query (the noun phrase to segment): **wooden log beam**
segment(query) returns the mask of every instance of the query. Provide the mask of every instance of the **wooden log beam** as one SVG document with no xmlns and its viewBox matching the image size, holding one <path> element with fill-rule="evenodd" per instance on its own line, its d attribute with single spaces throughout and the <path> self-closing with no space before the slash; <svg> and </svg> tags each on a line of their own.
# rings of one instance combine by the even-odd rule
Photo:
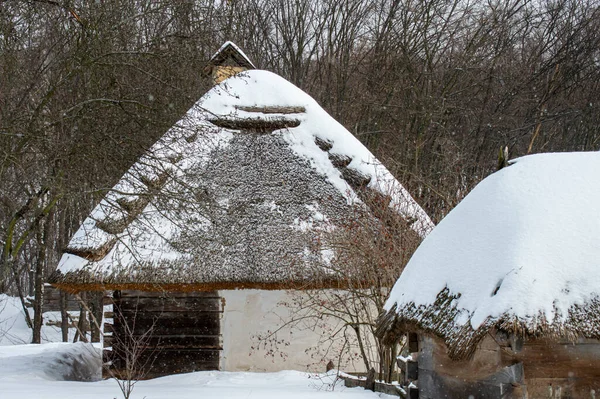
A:
<svg viewBox="0 0 600 399">
<path fill-rule="evenodd" d="M 129 297 L 142 298 L 187 298 L 191 297 L 204 298 L 220 298 L 217 291 L 201 291 L 181 292 L 177 291 L 173 292 L 161 291 L 153 291 L 131 290 L 118 290 L 120 291 L 115 291 L 114 298 L 117 299 Z"/>
<path fill-rule="evenodd" d="M 243 111 L 248 112 L 268 114 L 285 114 L 302 113 L 306 112 L 306 108 L 302 106 L 241 106 L 237 106 L 236 104 L 235 108 Z"/>
<path fill-rule="evenodd" d="M 210 122 L 217 126 L 229 129 L 246 131 L 256 133 L 269 133 L 281 129 L 296 127 L 300 125 L 300 121 L 297 119 L 278 117 L 264 118 L 225 118 L 219 117 L 221 118 L 215 118 L 209 119 Z"/>
<path fill-rule="evenodd" d="M 142 346 L 146 348 L 169 349 L 213 349 L 222 350 L 222 337 L 219 335 L 164 335 L 162 336 L 154 336 L 148 337 Z M 118 346 L 122 343 L 115 336 L 106 336 L 104 339 L 104 347 L 109 347 Z M 138 335 L 130 338 L 134 340 L 137 338 L 141 339 Z"/>
<path fill-rule="evenodd" d="M 121 312 L 134 312 L 139 310 L 145 312 L 188 312 L 192 311 L 209 312 L 223 312 L 222 302 L 219 298 L 205 297 L 160 298 L 138 297 L 122 297 L 118 303 Z"/>
</svg>

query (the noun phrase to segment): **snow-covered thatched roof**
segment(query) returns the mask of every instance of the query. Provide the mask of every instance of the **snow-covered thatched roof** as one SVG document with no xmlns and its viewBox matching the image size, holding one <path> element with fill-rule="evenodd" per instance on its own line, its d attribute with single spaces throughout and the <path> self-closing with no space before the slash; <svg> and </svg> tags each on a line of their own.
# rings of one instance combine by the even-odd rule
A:
<svg viewBox="0 0 600 399">
<path fill-rule="evenodd" d="M 389 340 L 395 340 L 401 331 L 408 329 L 429 332 L 445 340 L 451 357 L 460 358 L 468 356 L 487 332 L 494 329 L 526 338 L 541 337 L 574 339 L 578 337 L 600 338 L 600 153 L 561 153 L 532 155 L 517 159 L 509 166 L 487 177 L 453 210 L 440 223 L 418 248 L 395 285 L 385 306 L 386 312 L 380 319 L 378 333 Z"/>
<path fill-rule="evenodd" d="M 134 286 L 149 289 L 154 286 L 186 285 L 192 289 L 212 289 L 254 287 L 277 288 L 301 285 L 311 286 L 311 276 L 305 264 L 328 264 L 335 255 L 317 245 L 322 234 L 355 215 L 365 191 L 377 193 L 389 201 L 389 209 L 400 214 L 417 234 L 424 236 L 434 227 L 428 216 L 383 165 L 351 134 L 330 116 L 308 95 L 283 78 L 267 71 L 253 70 L 238 74 L 211 89 L 131 168 L 93 211 L 73 237 L 51 281 L 65 289 L 98 289 Z"/>
</svg>

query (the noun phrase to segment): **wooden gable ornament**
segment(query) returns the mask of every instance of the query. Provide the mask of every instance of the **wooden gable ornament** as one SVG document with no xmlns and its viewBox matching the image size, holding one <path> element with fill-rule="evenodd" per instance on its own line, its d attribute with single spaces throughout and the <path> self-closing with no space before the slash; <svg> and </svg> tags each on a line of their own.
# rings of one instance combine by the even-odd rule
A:
<svg viewBox="0 0 600 399">
<path fill-rule="evenodd" d="M 256 68 L 255 66 L 239 47 L 229 40 L 221 46 L 221 47 L 211 58 L 207 66 L 204 70 L 205 74 L 212 76 L 213 84 L 217 84 L 228 78 L 237 74 L 237 73 Z"/>
</svg>

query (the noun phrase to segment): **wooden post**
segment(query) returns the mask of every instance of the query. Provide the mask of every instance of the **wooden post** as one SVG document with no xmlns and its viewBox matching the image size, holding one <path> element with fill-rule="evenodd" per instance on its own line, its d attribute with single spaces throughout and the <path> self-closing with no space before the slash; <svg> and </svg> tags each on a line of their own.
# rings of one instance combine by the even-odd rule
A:
<svg viewBox="0 0 600 399">
<path fill-rule="evenodd" d="M 419 392 L 418 388 L 414 386 L 410 386 L 408 389 L 408 394 L 407 398 L 410 399 L 419 399 Z"/>
<path fill-rule="evenodd" d="M 407 338 L 408 340 L 408 349 L 411 354 L 419 351 L 418 339 L 418 335 L 415 333 L 409 333 Z"/>
<path fill-rule="evenodd" d="M 367 374 L 365 389 L 373 391 L 375 391 L 375 375 L 376 373 L 374 368 L 370 368 Z"/>
<path fill-rule="evenodd" d="M 395 366 L 395 362 L 397 346 L 398 345 L 394 344 L 390 347 L 390 358 L 388 363 L 388 367 L 387 374 L 385 382 L 390 383 L 392 382 L 393 375 Z"/>
<path fill-rule="evenodd" d="M 326 372 L 328 372 L 335 368 L 335 366 L 333 362 L 333 361 L 330 360 L 327 364 L 326 367 Z"/>
</svg>

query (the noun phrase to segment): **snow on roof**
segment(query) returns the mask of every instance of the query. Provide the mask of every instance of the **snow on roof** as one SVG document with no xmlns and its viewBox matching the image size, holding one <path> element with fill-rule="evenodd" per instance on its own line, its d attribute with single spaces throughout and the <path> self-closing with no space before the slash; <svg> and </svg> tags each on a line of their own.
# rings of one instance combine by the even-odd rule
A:
<svg viewBox="0 0 600 399">
<path fill-rule="evenodd" d="M 306 278 L 300 267 L 295 267 L 320 233 L 353 216 L 353 207 L 361 205 L 359 188 L 364 185 L 389 199 L 391 209 L 404 217 L 417 234 L 424 236 L 434 227 L 431 220 L 403 187 L 357 139 L 323 110 L 311 97 L 281 77 L 267 71 L 253 70 L 236 75 L 211 89 L 131 168 L 93 211 L 73 237 L 52 281 L 56 283 L 73 284 L 147 283 L 152 284 L 205 284 L 253 282 L 278 283 Z M 331 255 L 317 250 L 324 265 L 331 261 Z"/>
<path fill-rule="evenodd" d="M 282 137 L 297 155 L 309 161 L 315 170 L 324 176 L 351 202 L 356 197 L 330 158 L 335 155 L 351 160 L 346 167 L 370 178 L 369 186 L 386 195 L 392 196 L 392 205 L 406 217 L 414 221 L 413 228 L 423 237 L 433 228 L 433 224 L 428 216 L 412 197 L 387 169 L 374 157 L 366 147 L 338 122 L 334 119 L 310 96 L 286 80 L 268 71 L 249 71 L 245 76 L 239 79 L 228 80 L 226 84 L 207 94 L 204 106 L 216 116 L 249 119 L 257 114 L 244 109 L 271 108 L 276 111 L 278 109 L 303 109 L 303 112 L 294 115 L 294 119 L 300 121 L 300 126 L 281 131 Z M 321 143 L 327 143 L 328 150 L 324 151 L 314 139 L 320 139 Z M 284 117 L 284 114 L 271 113 L 271 118 Z"/>
<path fill-rule="evenodd" d="M 251 66 L 251 68 L 256 68 L 249 58 L 236 44 L 231 41 L 227 41 L 216 51 L 210 59 L 209 63 L 215 61 L 219 56 L 222 53 L 227 49 L 232 49 L 236 51 L 241 59 Z"/>
<path fill-rule="evenodd" d="M 385 306 L 388 313 L 380 324 L 380 328 L 389 332 L 397 326 L 410 324 L 444 337 L 451 352 L 458 356 L 472 350 L 478 338 L 492 327 L 503 328 L 511 332 L 521 328 L 522 334 L 600 337 L 600 313 L 597 308 L 600 291 L 600 173 L 600 152 L 583 153 L 559 153 L 531 155 L 514 160 L 511 165 L 487 177 L 448 214 L 422 243 L 409 262 L 393 289 Z"/>
</svg>

